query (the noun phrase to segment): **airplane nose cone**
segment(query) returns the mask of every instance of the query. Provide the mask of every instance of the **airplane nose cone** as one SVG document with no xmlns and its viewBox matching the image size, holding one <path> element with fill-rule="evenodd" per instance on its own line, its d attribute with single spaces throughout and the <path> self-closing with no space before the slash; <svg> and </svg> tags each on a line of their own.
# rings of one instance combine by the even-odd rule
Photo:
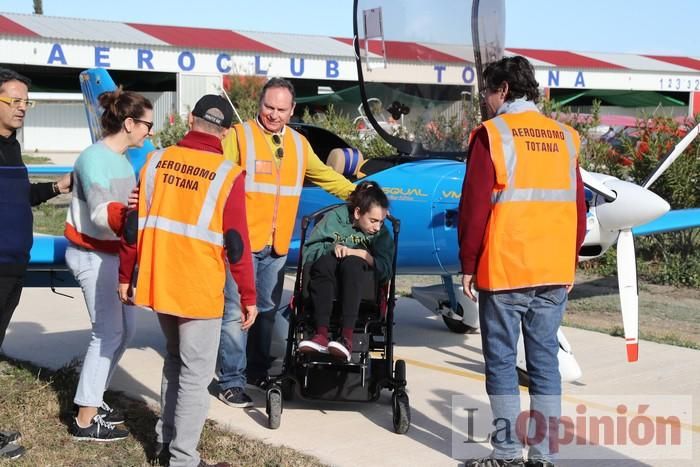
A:
<svg viewBox="0 0 700 467">
<path fill-rule="evenodd" d="M 666 201 L 654 193 L 636 184 L 615 179 L 605 181 L 605 185 L 617 193 L 617 197 L 613 202 L 601 204 L 596 207 L 596 213 L 602 227 L 609 230 L 620 230 L 627 229 L 647 223 L 659 217 L 669 211 L 670 207 Z"/>
</svg>

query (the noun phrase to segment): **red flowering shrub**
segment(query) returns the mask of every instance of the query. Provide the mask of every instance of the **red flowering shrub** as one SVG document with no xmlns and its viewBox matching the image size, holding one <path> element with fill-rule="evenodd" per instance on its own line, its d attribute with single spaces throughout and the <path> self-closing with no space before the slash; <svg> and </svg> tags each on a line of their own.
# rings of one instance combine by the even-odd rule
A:
<svg viewBox="0 0 700 467">
<path fill-rule="evenodd" d="M 552 115 L 576 128 L 582 136 L 580 163 L 582 167 L 592 171 L 610 174 L 624 180 L 640 184 L 651 174 L 684 136 L 700 122 L 700 116 L 682 121 L 665 117 L 639 118 L 635 127 L 620 132 L 619 137 L 608 140 L 590 137 L 590 131 L 599 124 L 599 106 L 595 103 L 591 117 L 582 118 L 572 113 L 551 111 Z M 700 281 L 700 228 L 635 238 L 639 277 L 651 282 L 699 287 Z M 671 209 L 700 208 L 700 138 L 699 136 L 650 188 L 654 192 L 669 202 Z M 598 261 L 587 263 L 587 269 L 602 274 L 614 274 L 615 252 L 611 250 Z"/>
</svg>

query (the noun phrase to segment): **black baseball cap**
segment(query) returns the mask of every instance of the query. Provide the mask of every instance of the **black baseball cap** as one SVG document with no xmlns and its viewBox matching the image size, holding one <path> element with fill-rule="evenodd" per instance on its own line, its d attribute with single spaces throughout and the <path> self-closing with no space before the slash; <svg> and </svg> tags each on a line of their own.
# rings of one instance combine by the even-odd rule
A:
<svg viewBox="0 0 700 467">
<path fill-rule="evenodd" d="M 192 115 L 196 116 L 216 125 L 226 128 L 230 128 L 233 120 L 233 111 L 232 107 L 224 97 L 218 95 L 208 94 L 199 99 L 192 111 Z M 220 112 L 211 112 L 216 109 Z M 223 114 L 223 118 L 219 116 Z"/>
</svg>

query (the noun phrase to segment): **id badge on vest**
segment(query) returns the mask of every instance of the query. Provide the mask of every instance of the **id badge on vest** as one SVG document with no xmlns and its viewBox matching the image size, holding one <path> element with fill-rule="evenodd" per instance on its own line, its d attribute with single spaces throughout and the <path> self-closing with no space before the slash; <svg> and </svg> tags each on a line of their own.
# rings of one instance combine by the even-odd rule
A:
<svg viewBox="0 0 700 467">
<path fill-rule="evenodd" d="M 271 175 L 273 172 L 272 161 L 262 160 L 255 160 L 255 174 Z"/>
</svg>

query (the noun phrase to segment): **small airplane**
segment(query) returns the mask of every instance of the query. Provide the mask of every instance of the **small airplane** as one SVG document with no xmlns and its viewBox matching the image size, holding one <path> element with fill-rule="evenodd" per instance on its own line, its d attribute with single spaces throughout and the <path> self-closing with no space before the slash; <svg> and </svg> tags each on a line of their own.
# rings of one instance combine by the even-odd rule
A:
<svg viewBox="0 0 700 467">
<path fill-rule="evenodd" d="M 402 221 L 402 237 L 398 255 L 397 271 L 401 274 L 440 275 L 442 283 L 435 286 L 412 288 L 412 297 L 442 317 L 450 331 L 465 333 L 478 329 L 478 309 L 453 282 L 452 276 L 460 273 L 457 237 L 457 210 L 466 169 L 464 152 L 443 153 L 431 149 L 429 140 L 404 140 L 395 132 L 387 133 L 381 113 L 374 115 L 376 110 L 365 90 L 366 80 L 381 81 L 382 71 L 393 66 L 400 69 L 403 65 L 386 60 L 386 54 L 399 49 L 403 43 L 386 37 L 393 33 L 416 44 L 446 44 L 433 48 L 446 53 L 444 60 L 473 57 L 478 81 L 486 63 L 502 58 L 505 32 L 505 7 L 504 0 L 440 1 L 416 12 L 403 3 L 400 7 L 390 1 L 356 0 L 354 6 L 354 39 L 359 83 L 363 100 L 364 116 L 376 133 L 396 148 L 398 153 L 393 156 L 370 160 L 358 169 L 361 174 L 383 186 L 391 201 L 392 214 Z M 641 186 L 609 175 L 581 171 L 586 188 L 587 212 L 587 234 L 579 255 L 581 262 L 599 257 L 617 243 L 619 288 L 628 362 L 638 360 L 638 305 L 636 267 L 633 235 L 646 235 L 700 226 L 700 209 L 668 212 L 670 205 L 648 189 L 682 153 L 700 132 L 698 125 L 688 132 Z M 471 16 L 473 49 L 435 38 L 438 21 L 443 19 L 445 10 L 458 19 Z M 320 189 L 310 186 L 303 190 L 299 217 L 339 200 Z M 575 381 L 582 375 L 568 342 L 560 329 L 560 371 L 564 381 Z M 317 153 L 321 157 L 342 143 L 312 127 L 297 129 L 306 135 Z M 435 121 L 439 111 L 428 109 L 420 117 L 413 116 L 412 122 Z M 518 355 L 518 367 L 526 372 L 522 335 Z M 294 245 L 288 257 L 294 262 L 299 244 Z M 416 25 L 408 18 L 422 18 Z M 380 52 L 384 53 L 383 68 L 376 63 L 383 61 Z M 364 25 L 364 36 L 360 34 L 360 25 Z M 430 17 L 435 11 L 440 19 Z"/>
<path fill-rule="evenodd" d="M 474 63 L 478 82 L 485 64 L 502 57 L 505 32 L 505 0 L 438 0 L 427 8 L 419 2 L 410 4 L 381 0 L 354 0 L 354 43 L 364 115 L 377 134 L 396 148 L 396 155 L 366 160 L 358 169 L 343 173 L 350 178 L 367 178 L 380 183 L 390 199 L 392 215 L 402 221 L 402 237 L 398 254 L 397 273 L 403 274 L 435 275 L 441 278 L 441 285 L 412 288 L 412 296 L 441 318 L 452 332 L 465 333 L 478 329 L 478 309 L 452 280 L 460 272 L 457 237 L 457 211 L 466 170 L 465 153 L 460 147 L 448 153 L 431 149 L 436 133 L 426 132 L 409 140 L 387 131 L 375 114 L 379 106 L 373 106 L 365 88 L 365 81 L 379 82 L 390 75 L 391 68 L 405 69 L 406 65 L 391 58 L 410 46 L 432 68 L 437 59 L 459 64 Z M 638 356 L 638 314 L 636 269 L 633 235 L 645 235 L 700 226 L 700 209 L 669 212 L 669 204 L 648 189 L 695 138 L 700 130 L 697 126 L 684 137 L 642 186 L 607 175 L 582 171 L 588 207 L 587 234 L 579 256 L 582 261 L 599 257 L 617 243 L 619 285 L 628 360 L 635 361 Z M 96 99 L 100 92 L 116 88 L 106 70 L 94 69 L 81 73 L 81 79 L 93 141 L 99 134 Z M 36 236 L 30 266 L 34 270 L 52 270 L 65 268 L 62 258 L 66 240 L 62 237 Z M 348 147 L 341 137 L 321 128 L 295 123 L 294 128 L 305 135 L 319 157 L 325 161 L 332 149 Z M 302 190 L 298 218 L 341 200 L 310 184 Z M 559 330 L 560 370 L 563 381 L 574 381 L 582 375 L 565 335 Z M 433 121 L 454 111 L 448 104 L 424 109 L 413 107 L 405 119 L 404 125 Z M 287 264 L 295 268 L 299 245 L 299 225 L 298 221 Z M 462 30 L 458 31 L 438 27 L 446 11 L 454 12 L 450 16 Z M 137 171 L 149 149 L 129 155 Z M 518 368 L 526 373 L 522 341 L 518 354 Z M 429 50 L 420 43 L 441 44 Z M 471 39 L 469 25 L 464 24 L 465 18 L 471 18 Z M 440 32 L 447 32 L 450 37 L 441 39 Z M 29 170 L 46 172 L 46 167 Z M 286 337 L 286 330 L 277 333 Z M 408 21 L 420 17 L 420 22 Z"/>
</svg>

